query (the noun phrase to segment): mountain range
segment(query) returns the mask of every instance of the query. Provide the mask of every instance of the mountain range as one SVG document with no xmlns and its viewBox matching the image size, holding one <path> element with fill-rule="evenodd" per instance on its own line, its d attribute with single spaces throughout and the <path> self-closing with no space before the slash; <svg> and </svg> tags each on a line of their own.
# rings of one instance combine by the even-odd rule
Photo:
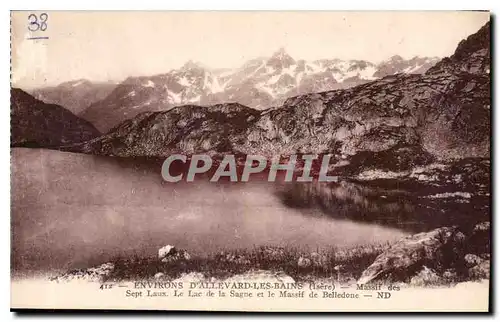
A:
<svg viewBox="0 0 500 322">
<path fill-rule="evenodd" d="M 489 22 L 476 33 L 461 42 L 453 55 L 442 60 L 422 74 L 394 74 L 349 88 L 299 95 L 288 98 L 279 106 L 258 110 L 239 103 L 224 103 L 205 106 L 195 104 L 174 107 L 166 110 L 143 112 L 124 121 L 105 134 L 82 143 L 67 144 L 59 148 L 68 151 L 122 157 L 165 157 L 173 153 L 193 154 L 206 153 L 213 155 L 232 153 L 241 155 L 256 154 L 265 156 L 288 155 L 295 153 L 334 154 L 339 169 L 347 171 L 360 165 L 381 166 L 392 171 L 399 171 L 438 161 L 472 158 L 489 158 L 490 146 L 491 93 L 490 88 L 490 26 Z M 165 80 L 170 78 L 162 75 L 151 78 L 131 78 L 116 87 L 105 100 L 119 109 L 154 96 L 161 79 Z M 280 50 L 273 68 L 289 68 L 292 60 Z M 203 70 L 186 65 L 190 72 L 197 70 L 203 75 Z M 196 92 L 199 86 L 186 88 Z M 121 101 L 119 93 L 129 97 Z M 115 94 L 117 98 L 114 104 L 110 99 Z M 133 92 L 140 88 L 143 92 Z"/>
<path fill-rule="evenodd" d="M 416 57 L 406 60 L 399 56 L 395 56 L 378 64 L 363 60 L 324 59 L 312 61 L 295 60 L 282 47 L 270 57 L 252 59 L 236 69 L 210 69 L 197 62 L 189 61 L 180 68 L 172 70 L 167 73 L 152 76 L 130 77 L 118 84 L 96 84 L 83 80 L 64 83 L 55 87 L 37 89 L 33 93 L 36 98 L 63 106 L 94 124 L 100 131 L 105 132 L 125 120 L 147 111 L 164 111 L 176 106 L 189 104 L 206 105 L 234 102 L 260 110 L 283 104 L 285 99 L 296 95 L 351 87 L 390 75 L 401 73 L 411 74 L 424 72 L 439 60 L 434 57 Z"/>
<path fill-rule="evenodd" d="M 173 153 L 246 154 L 256 154 L 268 156 L 298 153 L 333 154 L 345 164 L 356 165 L 361 158 L 368 162 L 383 162 L 396 170 L 430 162 L 434 160 L 449 160 L 473 157 L 489 157 L 490 145 L 490 28 L 488 23 L 479 31 L 460 43 L 452 56 L 444 59 L 423 74 L 396 74 L 346 89 L 311 93 L 288 98 L 282 105 L 261 111 L 236 103 L 227 103 L 210 106 L 189 105 L 176 107 L 166 111 L 142 113 L 118 125 L 107 134 L 69 149 L 73 151 L 126 157 L 135 156 L 165 157 Z"/>
</svg>

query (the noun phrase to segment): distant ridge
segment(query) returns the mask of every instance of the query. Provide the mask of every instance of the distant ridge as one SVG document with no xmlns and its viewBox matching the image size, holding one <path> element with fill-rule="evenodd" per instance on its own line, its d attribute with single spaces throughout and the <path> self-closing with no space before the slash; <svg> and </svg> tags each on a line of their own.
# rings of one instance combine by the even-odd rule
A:
<svg viewBox="0 0 500 322">
<path fill-rule="evenodd" d="M 21 89 L 11 88 L 11 147 L 36 147 L 57 148 L 63 145 L 87 141 L 100 135 L 100 132 L 89 122 L 78 117 L 69 111 L 62 107 L 54 104 L 48 104 L 36 99 Z"/>
</svg>

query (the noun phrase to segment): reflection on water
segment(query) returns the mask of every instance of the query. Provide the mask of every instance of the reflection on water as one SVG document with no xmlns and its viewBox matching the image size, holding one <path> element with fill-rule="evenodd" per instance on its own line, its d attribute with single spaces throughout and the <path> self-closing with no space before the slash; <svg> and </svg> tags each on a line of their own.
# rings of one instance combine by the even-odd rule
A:
<svg viewBox="0 0 500 322">
<path fill-rule="evenodd" d="M 29 149 L 12 149 L 12 264 L 15 269 L 25 271 L 55 270 L 97 264 L 119 255 L 155 255 L 159 247 L 169 243 L 187 249 L 190 253 L 202 255 L 222 249 L 246 248 L 264 245 L 281 245 L 313 250 L 319 248 L 340 247 L 387 242 L 400 238 L 409 233 L 404 223 L 419 222 L 412 214 L 415 210 L 415 204 L 396 189 L 379 191 L 353 184 L 321 185 L 315 184 L 281 185 L 264 182 L 238 183 L 209 183 L 203 180 L 192 183 L 169 184 L 162 181 L 158 165 L 128 166 L 109 158 L 53 151 Z"/>
<path fill-rule="evenodd" d="M 403 191 L 394 191 L 378 189 L 374 190 L 364 186 L 345 181 L 338 183 L 330 183 L 328 184 L 316 182 L 306 185 L 294 183 L 284 185 L 283 189 L 278 193 L 285 204 L 293 208 L 311 208 L 316 207 L 322 210 L 326 214 L 333 218 L 341 218 L 366 222 L 372 222 L 392 226 L 400 226 L 411 219 L 408 215 L 414 213 L 415 208 L 408 198 L 408 194 Z"/>
<path fill-rule="evenodd" d="M 468 192 L 457 192 L 460 188 L 452 185 L 422 184 L 415 182 L 406 182 L 402 180 L 384 180 L 375 184 L 364 184 L 357 182 L 343 181 L 339 183 L 322 183 L 316 182 L 308 185 L 293 183 L 285 185 L 279 190 L 278 194 L 285 204 L 294 209 L 314 208 L 319 209 L 326 215 L 335 219 L 348 219 L 352 221 L 375 224 L 402 229 L 409 232 L 421 232 L 444 226 L 458 225 L 467 230 L 480 221 L 489 220 L 489 201 L 487 196 L 474 195 Z"/>
</svg>

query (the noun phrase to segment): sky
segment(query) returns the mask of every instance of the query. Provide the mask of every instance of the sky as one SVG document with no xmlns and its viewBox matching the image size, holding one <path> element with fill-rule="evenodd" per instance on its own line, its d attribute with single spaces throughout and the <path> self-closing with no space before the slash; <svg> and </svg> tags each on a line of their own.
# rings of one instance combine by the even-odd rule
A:
<svg viewBox="0 0 500 322">
<path fill-rule="evenodd" d="M 181 66 L 188 60 L 194 60 L 212 68 L 235 68 L 252 58 L 270 56 L 282 46 L 295 59 L 315 60 L 325 58 L 362 59 L 377 63 L 397 54 L 405 58 L 417 56 L 432 56 L 445 57 L 451 55 L 460 41 L 476 31 L 489 20 L 489 13 L 464 11 L 399 12 L 322 12 L 318 11 L 286 12 L 269 11 L 265 12 L 222 12 L 156 11 L 146 12 L 63 11 L 47 12 L 47 30 L 29 31 L 29 14 L 35 14 L 39 23 L 41 12 L 17 11 L 12 13 L 12 86 L 27 88 L 56 85 L 62 82 L 84 78 L 93 81 L 120 81 L 130 76 L 145 76 L 164 73 Z M 48 39 L 27 39 L 31 37 L 47 37 Z M 30 29 L 37 29 L 35 23 Z"/>
</svg>

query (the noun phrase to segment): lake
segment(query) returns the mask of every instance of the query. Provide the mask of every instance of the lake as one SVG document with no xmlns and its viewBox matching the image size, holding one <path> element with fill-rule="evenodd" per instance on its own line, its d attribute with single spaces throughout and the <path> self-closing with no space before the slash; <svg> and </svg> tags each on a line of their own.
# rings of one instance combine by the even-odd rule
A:
<svg viewBox="0 0 500 322">
<path fill-rule="evenodd" d="M 266 245 L 288 246 L 311 251 L 324 248 L 346 248 L 359 245 L 380 244 L 394 241 L 412 232 L 427 228 L 414 216 L 415 206 L 412 200 L 397 190 L 369 189 L 355 183 L 345 182 L 328 185 L 310 184 L 276 184 L 258 180 L 246 183 L 211 183 L 203 179 L 188 183 L 166 183 L 161 180 L 161 163 L 119 159 L 39 149 L 13 148 L 11 152 L 12 168 L 12 265 L 15 272 L 32 273 L 63 270 L 99 264 L 119 255 L 133 255 L 146 256 L 155 255 L 160 247 L 169 244 L 185 249 L 191 254 L 202 255 L 225 249 L 249 248 Z"/>
</svg>

